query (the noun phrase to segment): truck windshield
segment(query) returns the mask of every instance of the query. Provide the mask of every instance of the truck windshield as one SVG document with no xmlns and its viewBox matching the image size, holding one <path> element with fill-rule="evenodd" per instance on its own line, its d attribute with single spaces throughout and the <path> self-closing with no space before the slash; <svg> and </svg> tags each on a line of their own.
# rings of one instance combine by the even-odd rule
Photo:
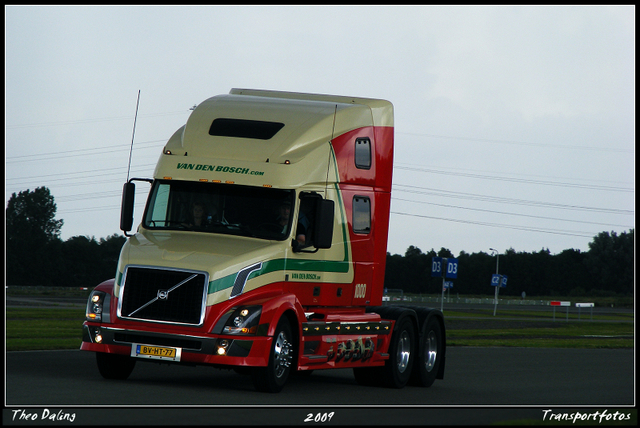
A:
<svg viewBox="0 0 640 428">
<path fill-rule="evenodd" d="M 143 223 L 145 228 L 155 230 L 188 230 L 200 232 L 239 235 L 274 240 L 283 240 L 288 237 L 291 225 L 290 213 L 294 202 L 295 191 L 290 190 L 211 183 L 163 180 L 156 180 L 153 185 L 148 202 Z"/>
</svg>

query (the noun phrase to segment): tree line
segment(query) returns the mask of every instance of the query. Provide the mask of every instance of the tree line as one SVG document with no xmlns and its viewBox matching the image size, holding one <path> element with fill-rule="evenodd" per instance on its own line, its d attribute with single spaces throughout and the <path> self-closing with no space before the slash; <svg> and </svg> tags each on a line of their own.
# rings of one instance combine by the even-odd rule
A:
<svg viewBox="0 0 640 428">
<path fill-rule="evenodd" d="M 32 191 L 28 190 L 12 194 L 6 209 L 6 285 L 73 287 L 92 287 L 115 276 L 120 251 L 126 240 L 124 236 L 116 234 L 97 240 L 93 237 L 75 236 L 64 241 L 60 239 L 60 230 L 64 221 L 55 219 L 55 215 L 57 208 L 49 189 L 45 187 L 39 187 Z"/>
<path fill-rule="evenodd" d="M 60 230 L 64 221 L 55 219 L 56 205 L 48 187 L 39 187 L 32 191 L 28 190 L 12 194 L 6 209 L 6 285 L 19 285 L 91 287 L 115 276 L 119 253 L 126 240 L 124 236 L 116 234 L 97 240 L 93 237 L 75 236 L 64 241 L 60 239 Z M 553 256 L 546 248 L 534 253 L 520 252 L 510 249 L 499 255 L 499 273 L 508 276 L 507 287 L 500 290 L 500 295 L 521 295 L 523 291 L 528 296 L 603 296 L 632 295 L 634 291 L 634 228 L 625 233 L 601 232 L 589 243 L 589 251 L 569 249 Z M 496 267 L 496 256 L 482 252 L 470 254 L 463 251 L 456 257 L 446 248 L 425 253 L 415 246 L 409 246 L 404 255 L 388 254 L 384 286 L 389 289 L 401 289 L 404 293 L 435 294 L 442 291 L 442 278 L 431 277 L 432 257 L 458 258 L 458 275 L 454 282 L 452 293 L 485 295 L 494 293 L 490 283 Z"/>
<path fill-rule="evenodd" d="M 499 274 L 508 276 L 507 287 L 500 289 L 500 295 L 521 296 L 523 292 L 528 296 L 586 296 L 601 297 L 634 295 L 634 228 L 626 232 L 600 232 L 589 244 L 589 250 L 585 252 L 575 249 L 567 249 L 553 256 L 547 248 L 533 253 L 517 252 L 512 248 L 499 255 L 493 255 L 482 252 L 470 254 L 463 251 L 456 257 L 447 248 L 441 248 L 437 253 L 434 249 L 424 254 L 418 247 L 410 246 L 403 256 L 387 254 L 387 264 L 385 276 L 385 286 L 389 289 L 402 289 L 405 293 L 434 294 L 442 292 L 442 277 L 431 277 L 433 257 L 458 258 L 457 278 L 453 280 L 453 287 L 449 292 L 470 295 L 493 295 L 491 280 L 498 264 Z"/>
</svg>

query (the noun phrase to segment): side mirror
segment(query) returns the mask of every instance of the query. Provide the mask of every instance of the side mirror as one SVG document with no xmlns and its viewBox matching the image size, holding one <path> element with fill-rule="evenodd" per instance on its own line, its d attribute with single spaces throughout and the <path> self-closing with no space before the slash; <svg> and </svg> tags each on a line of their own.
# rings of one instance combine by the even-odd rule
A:
<svg viewBox="0 0 640 428">
<path fill-rule="evenodd" d="M 134 207 L 135 189 L 135 184 L 132 182 L 128 182 L 124 184 L 122 197 L 121 210 L 120 229 L 125 232 L 129 232 L 132 228 L 133 222 L 134 221 L 133 214 Z"/>
<path fill-rule="evenodd" d="M 316 248 L 331 248 L 332 243 L 334 220 L 334 201 L 325 199 L 322 199 L 318 201 L 316 208 L 316 218 L 314 232 L 315 239 L 314 242 Z"/>
</svg>

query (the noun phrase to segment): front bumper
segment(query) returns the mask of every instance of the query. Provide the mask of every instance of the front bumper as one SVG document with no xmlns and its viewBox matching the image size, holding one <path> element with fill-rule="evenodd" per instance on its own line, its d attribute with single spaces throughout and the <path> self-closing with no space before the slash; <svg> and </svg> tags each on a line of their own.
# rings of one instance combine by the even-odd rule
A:
<svg viewBox="0 0 640 428">
<path fill-rule="evenodd" d="M 235 336 L 200 336 L 181 334 L 162 333 L 110 327 L 98 324 L 85 322 L 83 326 L 83 336 L 80 350 L 126 355 L 133 355 L 132 350 L 137 343 L 151 346 L 175 348 L 180 350 L 180 363 L 197 364 L 207 364 L 229 366 L 249 366 L 262 367 L 267 366 L 269 353 L 271 346 L 272 338 L 267 336 L 255 336 L 239 338 Z M 223 355 L 219 354 L 219 350 L 222 346 L 225 351 Z"/>
</svg>

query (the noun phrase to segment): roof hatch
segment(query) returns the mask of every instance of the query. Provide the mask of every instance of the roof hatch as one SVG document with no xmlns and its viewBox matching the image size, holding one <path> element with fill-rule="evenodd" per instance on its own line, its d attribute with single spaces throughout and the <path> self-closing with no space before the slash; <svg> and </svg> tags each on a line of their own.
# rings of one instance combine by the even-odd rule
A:
<svg viewBox="0 0 640 428">
<path fill-rule="evenodd" d="M 208 134 L 214 136 L 248 138 L 254 139 L 269 140 L 285 125 L 282 123 L 241 119 L 223 118 L 216 118 L 212 123 Z"/>
</svg>

